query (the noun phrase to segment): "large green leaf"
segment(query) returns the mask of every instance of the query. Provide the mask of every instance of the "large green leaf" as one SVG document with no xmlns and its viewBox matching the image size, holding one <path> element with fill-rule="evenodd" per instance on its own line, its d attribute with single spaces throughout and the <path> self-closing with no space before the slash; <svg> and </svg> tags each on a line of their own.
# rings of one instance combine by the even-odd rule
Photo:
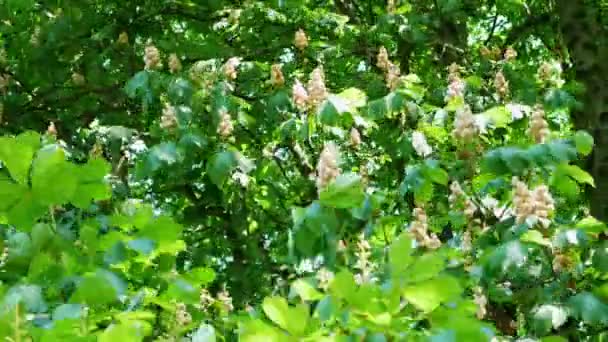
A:
<svg viewBox="0 0 608 342">
<path fill-rule="evenodd" d="M 8 169 L 13 179 L 20 184 L 27 185 L 29 178 L 29 172 L 32 160 L 36 151 L 36 147 L 26 143 L 24 143 L 17 138 L 0 137 L 0 160 Z"/>
<path fill-rule="evenodd" d="M 346 173 L 340 175 L 326 188 L 319 194 L 320 203 L 326 206 L 336 208 L 353 208 L 361 206 L 365 198 L 364 190 L 361 181 L 361 177 L 353 173 Z"/>
<path fill-rule="evenodd" d="M 207 172 L 212 182 L 219 187 L 221 187 L 225 181 L 229 178 L 232 171 L 237 165 L 237 160 L 233 152 L 227 151 L 223 151 L 215 154 L 209 159 L 207 166 Z"/>
<path fill-rule="evenodd" d="M 38 151 L 36 158 L 33 163 L 32 170 L 32 191 L 37 201 L 44 205 L 64 204 L 70 201 L 77 188 L 77 177 L 74 165 L 67 162 L 63 149 L 55 146 L 49 146 Z"/>
<path fill-rule="evenodd" d="M 587 292 L 582 292 L 569 299 L 568 306 L 571 309 L 574 316 L 588 324 L 592 325 L 607 326 L 608 324 L 608 304 L 604 303 L 592 294 Z"/>
<path fill-rule="evenodd" d="M 442 303 L 460 294 L 462 290 L 457 280 L 448 276 L 443 276 L 433 279 L 424 281 L 408 286 L 403 289 L 403 295 L 405 299 L 416 307 L 424 312 L 429 312 L 434 310 Z"/>
</svg>

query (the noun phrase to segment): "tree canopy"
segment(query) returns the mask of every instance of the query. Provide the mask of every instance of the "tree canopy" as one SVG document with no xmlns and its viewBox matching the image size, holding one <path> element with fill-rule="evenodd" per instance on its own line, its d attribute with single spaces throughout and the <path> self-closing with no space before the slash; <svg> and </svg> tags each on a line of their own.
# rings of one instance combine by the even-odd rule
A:
<svg viewBox="0 0 608 342">
<path fill-rule="evenodd" d="M 605 1 L 527 0 L 403 0 L 141 1 L 0 0 L 0 249 L 0 336 L 11 341 L 419 341 L 602 340 L 608 325 L 608 229 L 602 221 L 608 217 L 608 154 L 600 149 L 608 133 L 608 68 L 603 57 L 608 56 L 608 5 Z"/>
</svg>

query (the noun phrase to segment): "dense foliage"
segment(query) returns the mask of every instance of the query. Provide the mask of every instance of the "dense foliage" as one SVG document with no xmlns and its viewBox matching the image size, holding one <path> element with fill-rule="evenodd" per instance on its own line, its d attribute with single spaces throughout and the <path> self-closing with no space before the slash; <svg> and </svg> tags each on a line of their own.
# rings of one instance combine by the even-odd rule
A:
<svg viewBox="0 0 608 342">
<path fill-rule="evenodd" d="M 608 227 L 590 214 L 587 192 L 596 185 L 584 162 L 593 153 L 594 137 L 574 124 L 573 116 L 585 103 L 584 86 L 569 69 L 568 47 L 560 46 L 561 35 L 550 30 L 553 1 L 438 0 L 434 1 L 60 1 L 0 0 L 0 228 L 3 252 L 0 259 L 0 336 L 10 341 L 406 341 L 601 340 L 608 326 Z M 604 2 L 587 3 L 603 14 Z"/>
</svg>

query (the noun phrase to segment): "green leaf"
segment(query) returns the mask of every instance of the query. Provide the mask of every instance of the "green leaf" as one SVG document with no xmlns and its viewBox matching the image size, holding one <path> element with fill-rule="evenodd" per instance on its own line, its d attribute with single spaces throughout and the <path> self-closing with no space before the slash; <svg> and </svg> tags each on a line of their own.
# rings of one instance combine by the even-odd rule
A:
<svg viewBox="0 0 608 342">
<path fill-rule="evenodd" d="M 414 263 L 408 268 L 407 272 L 407 278 L 408 282 L 418 282 L 430 279 L 436 276 L 444 269 L 445 263 L 444 258 L 440 254 L 434 253 L 427 253 L 416 259 Z"/>
<path fill-rule="evenodd" d="M 288 328 L 288 313 L 289 309 L 287 301 L 284 298 L 275 296 L 276 297 L 266 297 L 262 303 L 262 307 L 264 312 L 268 318 L 280 327 L 287 330 Z"/>
<path fill-rule="evenodd" d="M 112 303 L 118 300 L 118 291 L 108 279 L 99 273 L 85 275 L 82 280 L 78 283 L 77 288 L 70 300 L 70 302 L 87 304 L 93 306 L 100 306 Z"/>
<path fill-rule="evenodd" d="M 520 236 L 520 241 L 525 242 L 529 242 L 548 247 L 551 247 L 551 241 L 543 236 L 541 232 L 537 230 L 529 230 Z"/>
<path fill-rule="evenodd" d="M 460 294 L 462 290 L 457 280 L 448 276 L 443 276 L 437 278 L 425 281 L 408 286 L 403 289 L 403 294 L 405 298 L 417 308 L 424 312 L 430 312 L 437 308 L 442 303 Z"/>
<path fill-rule="evenodd" d="M 303 301 L 315 301 L 319 300 L 323 298 L 323 294 L 310 284 L 302 279 L 297 279 L 291 286 L 291 290 L 300 297 Z"/>
<path fill-rule="evenodd" d="M 586 232 L 594 234 L 598 234 L 604 232 L 608 230 L 608 226 L 604 223 L 591 216 L 587 216 L 589 217 L 584 218 L 576 224 L 576 228 L 578 228 Z"/>
<path fill-rule="evenodd" d="M 111 196 L 111 188 L 109 184 L 104 181 L 105 176 L 110 173 L 111 167 L 107 161 L 97 158 L 88 160 L 86 164 L 77 167 L 75 171 L 78 183 L 78 187 L 77 190 L 72 197 L 71 201 L 77 208 L 86 209 L 92 201 L 96 201 L 109 199 Z"/>
<path fill-rule="evenodd" d="M 583 320 L 586 324 L 604 326 L 608 325 L 608 305 L 602 302 L 592 294 L 588 292 L 583 292 L 576 295 L 568 300 L 568 306 L 572 311 L 573 315 L 579 319 Z"/>
<path fill-rule="evenodd" d="M 140 238 L 148 238 L 154 240 L 160 244 L 167 242 L 171 242 L 179 239 L 181 235 L 182 230 L 182 226 L 174 221 L 171 217 L 165 216 L 160 216 L 149 221 L 137 234 Z"/>
<path fill-rule="evenodd" d="M 567 308 L 559 305 L 543 304 L 533 310 L 532 315 L 531 325 L 533 329 L 537 334 L 542 335 L 546 334 L 553 329 L 557 329 L 563 325 L 567 321 L 569 314 Z"/>
<path fill-rule="evenodd" d="M 13 310 L 17 304 L 23 304 L 28 313 L 41 313 L 47 311 L 47 305 L 42 294 L 42 289 L 36 285 L 15 285 L 8 290 L 4 297 L 2 304 L 2 311 Z"/>
<path fill-rule="evenodd" d="M 34 250 L 39 251 L 44 250 L 46 246 L 53 238 L 54 234 L 51 228 L 48 224 L 42 223 L 38 223 L 33 226 L 31 233 L 32 246 Z"/>
<path fill-rule="evenodd" d="M 79 319 L 82 317 L 84 306 L 80 304 L 62 304 L 56 308 L 53 312 L 52 317 L 54 321 L 69 319 Z"/>
<path fill-rule="evenodd" d="M 412 240 L 409 232 L 402 232 L 395 240 L 391 245 L 389 251 L 389 260 L 391 272 L 393 277 L 402 277 L 407 274 L 406 269 L 411 263 L 413 259 L 411 254 L 413 250 Z"/>
<path fill-rule="evenodd" d="M 365 106 L 367 98 L 366 94 L 361 90 L 357 88 L 348 88 L 343 91 L 337 95 L 337 96 L 346 101 L 348 107 L 352 109 L 361 107 Z"/>
<path fill-rule="evenodd" d="M 26 144 L 20 142 L 17 138 L 1 137 L 0 140 L 0 159 L 6 166 L 12 178 L 20 184 L 27 185 L 29 180 L 28 175 L 35 150 L 33 146 Z"/>
<path fill-rule="evenodd" d="M 140 71 L 133 76 L 127 83 L 125 87 L 125 91 L 128 97 L 134 98 L 139 95 L 149 92 L 149 81 L 150 77 L 148 72 L 144 70 L 145 71 Z"/>
<path fill-rule="evenodd" d="M 440 167 L 437 161 L 431 160 L 427 160 L 425 163 L 426 166 L 423 171 L 427 177 L 434 182 L 441 185 L 447 185 L 449 178 L 447 171 L 446 171 Z"/>
<path fill-rule="evenodd" d="M 589 155 L 592 151 L 594 143 L 594 138 L 588 132 L 580 130 L 575 133 L 574 138 L 575 145 L 578 152 L 584 156 Z"/>
<path fill-rule="evenodd" d="M 216 334 L 214 327 L 208 324 L 201 324 L 197 330 L 193 333 L 191 340 L 191 342 L 216 342 L 217 339 Z"/>
<path fill-rule="evenodd" d="M 512 120 L 512 116 L 508 109 L 504 106 L 497 106 L 492 108 L 491 108 L 480 114 L 490 120 L 495 127 L 498 128 L 507 127 Z"/>
<path fill-rule="evenodd" d="M 26 187 L 0 175 L 0 211 L 4 211 L 9 209 L 15 205 L 22 198 L 24 193 L 28 190 Z"/>
<path fill-rule="evenodd" d="M 562 173 L 569 176 L 579 183 L 585 183 L 595 187 L 594 179 L 591 175 L 576 165 L 560 164 L 557 168 L 556 173 Z"/>
<path fill-rule="evenodd" d="M 361 206 L 365 198 L 365 195 L 360 176 L 353 173 L 345 173 L 340 175 L 322 191 L 319 196 L 319 200 L 322 205 L 334 208 L 355 208 Z"/>
<path fill-rule="evenodd" d="M 77 188 L 77 178 L 74 165 L 66 161 L 63 149 L 54 146 L 50 146 L 39 151 L 33 163 L 32 170 L 32 192 L 38 202 L 44 205 L 50 205 L 63 204 L 70 201 Z"/>
<path fill-rule="evenodd" d="M 224 152 L 219 152 L 212 156 L 208 162 L 207 168 L 207 172 L 211 180 L 216 186 L 221 187 L 228 177 L 230 177 L 230 174 L 237 165 L 237 161 L 233 152 L 223 151 Z"/>
<path fill-rule="evenodd" d="M 355 282 L 352 274 L 347 270 L 342 270 L 336 275 L 330 285 L 330 291 L 332 295 L 338 298 L 342 298 L 348 300 L 353 299 L 356 292 L 357 286 Z"/>
</svg>

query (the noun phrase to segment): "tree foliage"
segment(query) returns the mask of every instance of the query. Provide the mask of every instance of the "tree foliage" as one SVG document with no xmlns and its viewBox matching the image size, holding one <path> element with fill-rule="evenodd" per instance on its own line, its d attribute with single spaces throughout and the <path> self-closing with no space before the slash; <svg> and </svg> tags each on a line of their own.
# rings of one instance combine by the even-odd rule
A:
<svg viewBox="0 0 608 342">
<path fill-rule="evenodd" d="M 16 341 L 178 341 L 242 340 L 247 341 L 482 341 L 525 338 L 553 341 L 603 339 L 608 323 L 608 259 L 605 224 L 590 215 L 586 192 L 598 184 L 582 162 L 593 153 L 594 136 L 574 125 L 571 115 L 588 103 L 575 73 L 571 73 L 561 35 L 549 29 L 558 19 L 546 1 L 443 0 L 419 1 L 72 1 L 0 0 L 0 200 L 0 223 L 3 253 L 0 260 L 0 336 Z M 603 12 L 605 6 L 601 1 L 585 4 Z"/>
</svg>

